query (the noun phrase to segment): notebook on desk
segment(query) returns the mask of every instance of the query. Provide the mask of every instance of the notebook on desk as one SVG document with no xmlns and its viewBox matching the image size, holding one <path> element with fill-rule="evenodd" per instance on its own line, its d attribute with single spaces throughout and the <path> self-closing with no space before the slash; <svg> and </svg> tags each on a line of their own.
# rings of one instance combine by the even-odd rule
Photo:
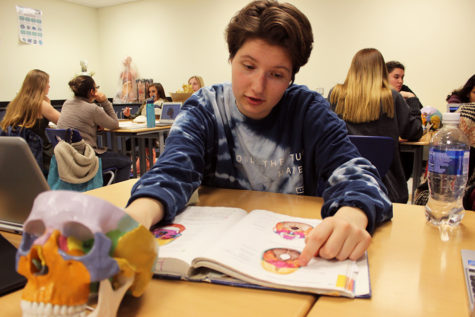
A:
<svg viewBox="0 0 475 317">
<path fill-rule="evenodd" d="M 0 230 L 18 233 L 23 233 L 23 224 L 30 212 L 35 198 L 39 193 L 49 190 L 49 186 L 28 145 L 23 138 L 17 137 L 6 136 L 0 138 L 0 164 L 1 168 L 0 177 Z"/>
<path fill-rule="evenodd" d="M 162 106 L 161 116 L 156 125 L 158 126 L 161 125 L 169 125 L 173 124 L 174 121 L 180 111 L 182 103 L 180 102 L 164 102 Z"/>
</svg>

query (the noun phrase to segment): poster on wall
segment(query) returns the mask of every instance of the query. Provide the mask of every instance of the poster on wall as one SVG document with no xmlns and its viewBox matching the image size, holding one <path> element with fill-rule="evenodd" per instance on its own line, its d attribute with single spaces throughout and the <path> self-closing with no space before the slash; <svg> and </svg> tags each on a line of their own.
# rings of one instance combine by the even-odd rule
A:
<svg viewBox="0 0 475 317">
<path fill-rule="evenodd" d="M 19 35 L 20 41 L 27 44 L 36 45 L 43 45 L 43 36 L 42 15 L 42 11 L 35 9 L 22 7 L 17 5 L 16 9 L 18 17 Z"/>
</svg>

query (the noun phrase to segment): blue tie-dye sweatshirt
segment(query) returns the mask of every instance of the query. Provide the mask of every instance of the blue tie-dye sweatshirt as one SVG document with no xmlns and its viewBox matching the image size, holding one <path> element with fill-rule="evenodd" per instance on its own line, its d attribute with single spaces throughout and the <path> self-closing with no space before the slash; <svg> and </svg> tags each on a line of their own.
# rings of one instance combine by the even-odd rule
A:
<svg viewBox="0 0 475 317">
<path fill-rule="evenodd" d="M 323 196 L 324 202 L 321 213 L 322 217 L 331 216 L 342 206 L 353 206 L 361 208 L 369 218 L 367 230 L 372 233 L 377 224 L 392 218 L 392 206 L 375 168 L 365 159 L 360 157 L 356 149 L 347 137 L 345 123 L 330 110 L 328 102 L 320 95 L 303 86 L 291 85 L 286 91 L 280 101 L 266 118 L 259 120 L 250 119 L 241 114 L 236 105 L 231 84 L 222 84 L 201 89 L 185 102 L 166 140 L 165 150 L 153 167 L 134 185 L 129 203 L 140 197 L 152 197 L 162 202 L 166 210 L 163 222 L 172 221 L 175 215 L 182 210 L 194 190 L 201 184 L 216 187 Z"/>
</svg>

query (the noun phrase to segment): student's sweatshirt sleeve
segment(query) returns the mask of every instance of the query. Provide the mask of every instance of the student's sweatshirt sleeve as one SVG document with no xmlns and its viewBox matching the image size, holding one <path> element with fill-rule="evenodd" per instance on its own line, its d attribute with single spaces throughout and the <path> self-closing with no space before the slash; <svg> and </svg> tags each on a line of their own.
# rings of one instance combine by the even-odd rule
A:
<svg viewBox="0 0 475 317">
<path fill-rule="evenodd" d="M 342 206 L 347 206 L 360 208 L 366 215 L 368 219 L 367 231 L 372 234 L 377 226 L 386 221 L 390 220 L 393 216 L 392 209 L 392 204 L 387 195 L 385 187 L 377 174 L 376 168 L 366 159 L 359 157 L 350 160 L 335 169 L 328 181 L 329 185 L 323 193 L 324 202 L 321 212 L 322 218 L 334 215 Z"/>
<path fill-rule="evenodd" d="M 165 216 L 160 223 L 167 223 L 173 220 L 176 214 L 183 209 L 194 191 L 201 183 L 203 177 L 204 163 L 204 155 L 207 148 L 206 143 L 212 139 L 209 135 L 208 131 L 213 131 L 213 125 L 209 117 L 201 107 L 188 106 L 186 103 L 182 108 L 174 123 L 166 140 L 165 150 L 160 156 L 156 164 L 145 174 L 141 177 L 137 183 L 133 186 L 131 195 L 128 204 L 140 197 L 147 197 L 155 199 L 159 201 L 164 205 L 165 211 Z"/>
<path fill-rule="evenodd" d="M 348 138 L 346 125 L 333 111 L 329 111 L 327 106 L 316 112 L 308 113 L 305 120 L 313 131 L 321 131 L 320 135 L 313 134 L 313 138 L 307 138 L 307 142 L 311 142 L 316 164 L 316 169 L 325 183 L 322 195 L 324 202 L 321 211 L 322 218 L 334 215 L 342 206 L 359 207 L 366 215 L 368 219 L 367 231 L 371 234 L 378 225 L 392 218 L 392 205 L 387 195 L 387 190 L 378 174 L 377 169 L 366 159 L 360 156 L 356 148 Z"/>
</svg>

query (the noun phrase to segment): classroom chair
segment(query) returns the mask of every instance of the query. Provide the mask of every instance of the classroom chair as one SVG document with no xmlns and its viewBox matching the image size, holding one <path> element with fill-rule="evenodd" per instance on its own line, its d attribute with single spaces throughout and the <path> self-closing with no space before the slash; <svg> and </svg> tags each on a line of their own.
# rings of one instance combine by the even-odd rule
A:
<svg viewBox="0 0 475 317">
<path fill-rule="evenodd" d="M 377 169 L 382 179 L 390 167 L 393 160 L 394 148 L 394 142 L 393 138 L 385 136 L 375 136 L 353 135 L 349 135 L 351 142 L 356 146 L 362 157 L 368 159 Z"/>
<path fill-rule="evenodd" d="M 63 140 L 69 143 L 79 142 L 82 138 L 78 130 L 72 129 L 62 129 L 46 128 L 46 134 L 53 147 L 55 147 L 59 141 Z M 117 172 L 117 168 L 109 168 L 102 171 L 104 182 L 104 186 L 110 185 L 114 180 Z"/>
</svg>

